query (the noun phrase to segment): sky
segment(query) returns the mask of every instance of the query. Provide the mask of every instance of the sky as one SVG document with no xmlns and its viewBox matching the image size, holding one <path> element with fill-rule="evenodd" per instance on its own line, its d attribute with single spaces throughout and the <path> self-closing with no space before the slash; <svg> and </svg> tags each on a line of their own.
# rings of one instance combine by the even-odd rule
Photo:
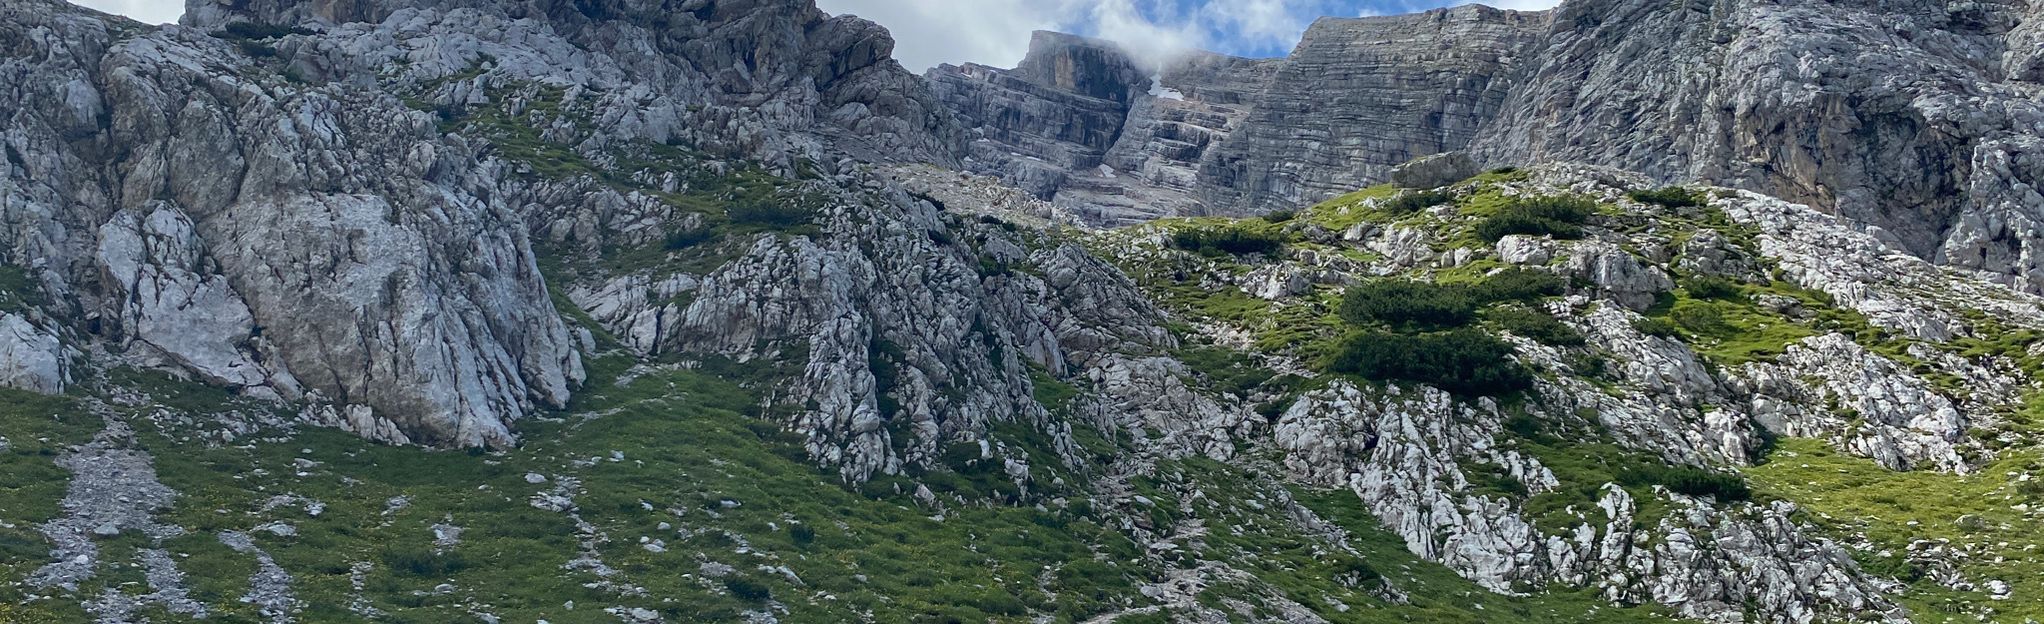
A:
<svg viewBox="0 0 2044 624">
<path fill-rule="evenodd" d="M 155 24 L 174 23 L 183 12 L 184 0 L 69 0 L 73 3 L 110 13 L 120 14 L 145 23 Z"/>
<path fill-rule="evenodd" d="M 1288 54 L 1311 21 L 1322 16 L 1359 16 L 1398 14 L 1469 2 L 1465 0 L 816 0 L 821 9 L 834 14 L 855 14 L 886 26 L 897 39 L 895 58 L 917 73 L 941 63 L 974 62 L 999 67 L 1014 67 L 1026 53 L 1032 30 L 1058 30 L 1119 41 L 1138 57 L 1153 62 L 1185 49 L 1204 49 L 1242 56 L 1267 57 Z M 174 22 L 182 11 L 183 0 L 72 0 L 78 4 L 152 23 Z M 1545 9 L 1560 0 L 1487 0 L 1483 3 L 1510 9 Z"/>
</svg>

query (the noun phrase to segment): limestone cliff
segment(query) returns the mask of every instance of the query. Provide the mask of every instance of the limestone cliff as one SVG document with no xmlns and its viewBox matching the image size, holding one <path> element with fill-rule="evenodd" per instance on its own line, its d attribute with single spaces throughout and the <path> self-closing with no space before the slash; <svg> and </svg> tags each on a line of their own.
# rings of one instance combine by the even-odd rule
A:
<svg viewBox="0 0 2044 624">
<path fill-rule="evenodd" d="M 2044 16 L 2025 4 L 1856 3 L 1817 5 L 1741 2 L 1675 4 L 1627 0 L 1588 0 L 1533 14 L 1466 6 L 1403 16 L 1320 20 L 1288 58 L 1272 60 L 1259 86 L 1224 104 L 1237 112 L 1203 134 L 1194 175 L 1116 181 L 1114 193 L 1095 193 L 1094 163 L 1031 168 L 1025 177 L 982 159 L 966 163 L 977 170 L 1030 181 L 1022 186 L 1106 224 L 1168 214 L 1250 214 L 1324 200 L 1350 188 L 1386 179 L 1391 166 L 1419 156 L 1467 148 L 1492 167 L 1566 159 L 1644 172 L 1660 181 L 1706 181 L 1782 196 L 1844 216 L 1921 258 L 1987 272 L 2032 291 L 2044 288 L 2038 241 L 2044 208 L 2035 140 L 2040 128 L 2037 38 Z M 1239 92 L 1236 77 L 1165 70 L 1159 84 L 1175 93 Z M 977 151 L 1001 152 L 1007 125 L 1036 123 L 1027 116 L 994 121 L 980 133 L 996 144 Z M 1153 125 L 1144 99 L 1128 115 L 1131 127 Z M 1132 145 L 1108 150 L 1142 151 L 1150 137 L 1131 133 Z"/>
</svg>

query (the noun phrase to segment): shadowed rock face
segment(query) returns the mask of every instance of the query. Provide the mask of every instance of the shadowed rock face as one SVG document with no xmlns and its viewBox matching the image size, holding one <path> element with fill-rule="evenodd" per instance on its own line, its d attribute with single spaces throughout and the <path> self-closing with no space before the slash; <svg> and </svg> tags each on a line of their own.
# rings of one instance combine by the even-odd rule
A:
<svg viewBox="0 0 2044 624">
<path fill-rule="evenodd" d="M 1520 79 L 1512 102 L 1474 145 L 1490 161 L 1565 159 L 1592 161 L 1637 170 L 1665 179 L 1710 179 L 1816 205 L 1885 232 L 1885 238 L 1914 254 L 1961 266 L 1992 270 L 2037 286 L 2036 225 L 2044 200 L 2029 186 L 2044 175 L 2034 156 L 2044 115 L 2033 70 L 2035 45 L 2024 46 L 2044 19 L 2035 9 L 1990 5 L 1951 9 L 1930 5 L 1855 3 L 1808 6 L 1732 3 L 1680 12 L 1639 3 L 1590 1 L 1558 8 L 1544 61 Z"/>
<path fill-rule="evenodd" d="M 1813 204 L 1858 222 L 1902 250 L 1946 264 L 1987 271 L 2033 291 L 2044 287 L 2044 198 L 2034 186 L 2044 175 L 2044 104 L 2044 12 L 2023 5 L 1848 2 L 1806 6 L 1742 1 L 1673 4 L 1638 0 L 1580 0 L 1551 11 L 1528 13 L 1469 6 L 1404 16 L 1321 20 L 1287 59 L 1253 61 L 1198 55 L 1159 72 L 1157 95 L 1141 93 L 1127 110 L 1125 130 L 1105 161 L 1117 171 L 1097 170 L 1094 162 L 1012 165 L 980 154 L 1052 152 L 1053 148 L 1014 149 L 1005 132 L 1055 120 L 1024 115 L 984 120 L 970 168 L 1007 177 L 1085 217 L 1112 224 L 1169 214 L 1245 214 L 1312 202 L 1387 178 L 1391 165 L 1442 151 L 1467 150 L 1489 165 L 1576 160 L 1640 171 L 1664 182 L 1703 179 Z M 1015 78 L 1063 94 L 1069 90 L 1019 70 Z M 939 69 L 932 80 L 970 87 L 993 83 L 958 79 Z M 1054 99 L 1037 98 L 1030 107 L 1052 109 Z M 1188 102 L 1213 115 L 1187 115 Z M 1219 65 L 1248 71 L 1200 71 Z"/>
</svg>

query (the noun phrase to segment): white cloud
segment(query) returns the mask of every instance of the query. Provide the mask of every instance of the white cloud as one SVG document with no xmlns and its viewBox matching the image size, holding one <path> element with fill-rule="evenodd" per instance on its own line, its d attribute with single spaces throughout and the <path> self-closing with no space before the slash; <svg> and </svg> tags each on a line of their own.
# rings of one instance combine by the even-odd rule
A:
<svg viewBox="0 0 2044 624">
<path fill-rule="evenodd" d="M 1012 67 L 1026 55 L 1031 31 L 1060 28 L 1063 3 L 1025 0 L 817 0 L 818 7 L 834 15 L 852 14 L 874 21 L 888 28 L 896 40 L 895 57 L 911 71 L 920 72 L 941 63 L 973 62 L 1000 67 Z"/>
<path fill-rule="evenodd" d="M 182 0 L 70 0 L 76 4 L 109 13 L 123 15 L 144 23 L 155 24 L 175 23 L 184 11 Z"/>
<path fill-rule="evenodd" d="M 1118 42 L 1137 62 L 1153 68 L 1161 66 L 1173 56 L 1203 47 L 1206 41 L 1201 30 L 1190 16 L 1168 14 L 1169 5 L 1156 4 L 1164 0 L 1152 0 L 1153 4 L 1144 8 L 1163 19 L 1151 20 L 1136 4 L 1136 0 L 1097 0 L 1087 14 L 1092 28 L 1090 35 Z"/>
</svg>

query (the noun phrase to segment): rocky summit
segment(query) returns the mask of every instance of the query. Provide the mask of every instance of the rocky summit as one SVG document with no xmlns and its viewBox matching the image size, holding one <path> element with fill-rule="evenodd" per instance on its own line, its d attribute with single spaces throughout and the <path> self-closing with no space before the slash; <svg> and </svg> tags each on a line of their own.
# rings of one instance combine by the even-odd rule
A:
<svg viewBox="0 0 2044 624">
<path fill-rule="evenodd" d="M 1134 54 L 1109 41 L 1038 32 L 1017 68 L 946 64 L 917 76 L 893 60 L 894 36 L 877 24 L 794 0 L 189 0 L 181 24 L 153 27 L 53 0 L 0 0 L 0 5 L 0 622 L 754 622 L 1472 622 L 2033 622 L 2044 617 L 2044 135 L 2044 7 L 2023 3 L 1572 0 L 1538 13 L 1467 6 L 1402 16 L 1320 19 L 1286 58 Z"/>
</svg>

